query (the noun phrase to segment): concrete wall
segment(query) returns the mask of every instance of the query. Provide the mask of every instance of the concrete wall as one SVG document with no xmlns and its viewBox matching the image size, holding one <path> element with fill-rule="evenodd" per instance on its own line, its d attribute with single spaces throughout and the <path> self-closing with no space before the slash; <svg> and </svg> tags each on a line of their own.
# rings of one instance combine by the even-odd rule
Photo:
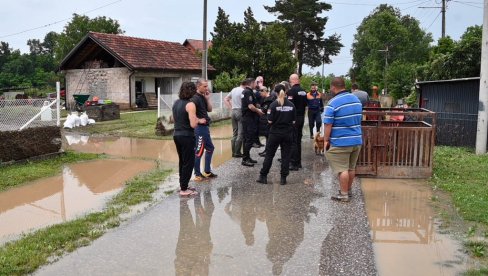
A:
<svg viewBox="0 0 488 276">
<path fill-rule="evenodd" d="M 73 104 L 74 101 L 72 95 L 77 94 L 90 94 L 90 100 L 93 96 L 97 96 L 101 99 L 109 99 L 123 107 L 124 106 L 128 107 L 129 103 L 129 79 L 130 71 L 126 68 L 105 68 L 103 69 L 96 69 L 84 70 L 82 69 L 66 70 L 66 87 L 68 104 L 69 103 Z"/>
</svg>

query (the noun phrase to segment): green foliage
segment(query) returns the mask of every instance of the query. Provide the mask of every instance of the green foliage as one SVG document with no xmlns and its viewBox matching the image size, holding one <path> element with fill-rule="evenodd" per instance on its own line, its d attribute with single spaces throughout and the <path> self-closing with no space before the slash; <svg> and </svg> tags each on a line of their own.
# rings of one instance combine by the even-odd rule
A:
<svg viewBox="0 0 488 276">
<path fill-rule="evenodd" d="M 382 4 L 375 9 L 370 15 L 364 18 L 355 35 L 355 40 L 352 46 L 352 53 L 354 66 L 350 72 L 352 78 L 356 80 L 363 89 L 369 91 L 374 84 L 384 89 L 385 79 L 385 50 L 388 49 L 387 53 L 389 64 L 386 71 L 386 79 L 388 90 L 394 97 L 399 98 L 404 97 L 410 94 L 411 87 L 415 81 L 415 69 L 418 64 L 422 64 L 428 59 L 429 53 L 429 44 L 432 40 L 431 35 L 424 32 L 420 27 L 418 20 L 407 15 L 403 17 L 399 10 L 386 4 Z"/>
<path fill-rule="evenodd" d="M 335 76 L 333 75 L 325 76 L 323 77 L 319 75 L 309 74 L 305 74 L 300 77 L 300 81 L 301 87 L 307 91 L 310 91 L 312 81 L 313 81 L 317 82 L 319 91 L 320 90 L 321 92 L 323 88 L 326 94 L 328 92 L 330 88 L 330 84 L 332 80 Z M 349 78 L 345 78 L 346 88 L 346 89 L 350 89 L 352 84 L 351 80 Z"/>
<path fill-rule="evenodd" d="M 438 45 L 432 48 L 429 60 L 417 68 L 420 80 L 437 80 L 472 77 L 476 77 L 480 76 L 482 35 L 482 26 L 469 26 L 458 42 L 454 41 L 449 37 L 439 40 Z"/>
<path fill-rule="evenodd" d="M 262 74 L 265 78 L 265 82 L 269 85 L 288 78 L 293 71 L 295 65 L 295 61 L 292 56 L 286 30 L 284 27 L 278 24 L 269 24 L 263 25 L 257 22 L 251 9 L 249 7 L 244 13 L 244 23 L 229 22 L 229 16 L 219 7 L 217 19 L 212 34 L 213 47 L 209 50 L 209 63 L 219 71 L 221 80 L 216 81 L 221 83 L 227 79 L 231 79 L 238 75 L 243 75 L 247 77 L 256 77 Z M 227 84 L 217 90 L 228 90 L 223 88 L 235 87 L 234 84 Z M 227 72 L 227 76 L 222 74 Z"/>
<path fill-rule="evenodd" d="M 225 92 L 229 92 L 235 87 L 239 86 L 242 81 L 246 78 L 246 75 L 238 73 L 237 69 L 234 69 L 230 74 L 226 72 L 222 72 L 221 74 L 217 75 L 214 81 L 214 92 L 218 92 L 222 91 Z"/>
<path fill-rule="evenodd" d="M 19 185 L 45 177 L 56 175 L 61 171 L 62 167 L 66 164 L 95 159 L 101 157 L 101 155 L 86 153 L 77 153 L 69 151 L 60 156 L 51 159 L 40 161 L 34 161 L 23 164 L 17 164 L 0 167 L 2 172 L 0 179 L 0 192 Z"/>
<path fill-rule="evenodd" d="M 298 61 L 298 74 L 302 75 L 302 67 L 304 63 L 315 68 L 323 63 L 331 63 L 330 55 L 337 55 L 343 45 L 340 42 L 340 36 L 335 34 L 325 38 L 324 35 L 325 26 L 328 19 L 323 13 L 331 10 L 332 6 L 330 4 L 316 0 L 311 1 L 293 0 L 285 0 L 283 1 L 275 1 L 275 6 L 265 6 L 266 10 L 271 13 L 277 15 L 278 21 L 287 31 L 287 35 L 285 40 L 291 41 L 291 47 L 294 51 L 295 57 Z"/>
</svg>

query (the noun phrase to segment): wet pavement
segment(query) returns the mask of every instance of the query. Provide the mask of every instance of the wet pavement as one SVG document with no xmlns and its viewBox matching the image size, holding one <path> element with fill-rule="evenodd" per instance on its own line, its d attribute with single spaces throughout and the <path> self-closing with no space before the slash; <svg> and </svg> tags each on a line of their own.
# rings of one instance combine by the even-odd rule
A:
<svg viewBox="0 0 488 276">
<path fill-rule="evenodd" d="M 102 209 L 109 198 L 119 192 L 125 182 L 141 172 L 150 170 L 156 166 L 155 161 L 127 160 L 120 160 L 106 159 L 79 163 L 65 166 L 60 176 L 45 178 L 26 185 L 10 189 L 0 194 L 0 244 L 16 237 L 23 232 L 70 220 L 86 213 Z"/>
<path fill-rule="evenodd" d="M 348 203 L 332 202 L 329 197 L 337 192 L 338 186 L 331 177 L 331 173 L 324 159 L 314 154 L 309 140 L 303 146 L 303 169 L 288 176 L 288 185 L 279 185 L 279 162 L 274 164 L 268 179 L 271 184 L 265 185 L 254 182 L 264 159 L 256 156 L 258 149 L 251 150 L 259 163 L 253 168 L 240 166 L 240 159 L 233 159 L 214 169 L 219 177 L 207 182 L 193 184 L 201 191 L 197 198 L 180 199 L 176 194 L 168 197 L 95 241 L 90 246 L 79 249 L 56 262 L 39 270 L 38 275 L 243 275 L 376 275 L 373 251 L 362 193 L 357 182 L 353 189 L 354 199 Z"/>
<path fill-rule="evenodd" d="M 445 234 L 439 233 L 438 225 L 439 221 L 435 219 L 435 214 L 430 204 L 432 193 L 429 185 L 421 180 L 387 179 L 361 179 L 365 199 L 378 271 L 380 275 L 458 275 L 467 270 L 468 258 L 463 252 L 460 242 Z"/>
</svg>

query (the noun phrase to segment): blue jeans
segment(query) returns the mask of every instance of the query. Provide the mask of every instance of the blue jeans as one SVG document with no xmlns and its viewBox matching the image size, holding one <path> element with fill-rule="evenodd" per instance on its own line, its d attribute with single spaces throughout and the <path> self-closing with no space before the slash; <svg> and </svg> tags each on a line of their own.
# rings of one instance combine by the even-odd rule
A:
<svg viewBox="0 0 488 276">
<path fill-rule="evenodd" d="M 214 146 L 211 139 L 210 135 L 209 126 L 198 125 L 195 129 L 195 156 L 194 171 L 196 176 L 200 176 L 202 175 L 200 167 L 201 167 L 201 159 L 203 155 L 205 150 L 205 172 L 207 173 L 211 172 L 211 161 L 214 149 Z"/>
</svg>

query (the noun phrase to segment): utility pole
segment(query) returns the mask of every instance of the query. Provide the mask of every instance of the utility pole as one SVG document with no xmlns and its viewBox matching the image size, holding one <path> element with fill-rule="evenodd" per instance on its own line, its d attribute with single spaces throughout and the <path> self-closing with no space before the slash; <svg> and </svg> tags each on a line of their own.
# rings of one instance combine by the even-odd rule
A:
<svg viewBox="0 0 488 276">
<path fill-rule="evenodd" d="M 488 0 L 484 0 L 483 32 L 482 35 L 482 54 L 481 59 L 480 82 L 479 97 L 478 120 L 477 125 L 476 148 L 476 155 L 485 154 L 487 151 L 488 129 L 488 61 Z"/>
<path fill-rule="evenodd" d="M 387 87 L 387 75 L 388 59 L 389 47 L 390 46 L 386 45 L 386 49 L 384 50 L 377 50 L 380 52 L 385 52 L 385 60 L 384 77 L 384 94 L 386 95 L 388 94 Z"/>
<path fill-rule="evenodd" d="M 422 8 L 426 9 L 431 8 L 439 8 L 441 9 L 442 17 L 442 32 L 441 37 L 444 38 L 445 38 L 446 24 L 446 16 L 445 18 L 446 10 L 446 2 L 450 0 L 442 0 L 442 6 L 440 7 L 419 7 L 417 8 Z"/>
<path fill-rule="evenodd" d="M 203 79 L 207 80 L 207 32 L 207 0 L 204 0 L 204 4 L 203 21 L 203 40 L 202 59 L 202 77 Z"/>
</svg>

